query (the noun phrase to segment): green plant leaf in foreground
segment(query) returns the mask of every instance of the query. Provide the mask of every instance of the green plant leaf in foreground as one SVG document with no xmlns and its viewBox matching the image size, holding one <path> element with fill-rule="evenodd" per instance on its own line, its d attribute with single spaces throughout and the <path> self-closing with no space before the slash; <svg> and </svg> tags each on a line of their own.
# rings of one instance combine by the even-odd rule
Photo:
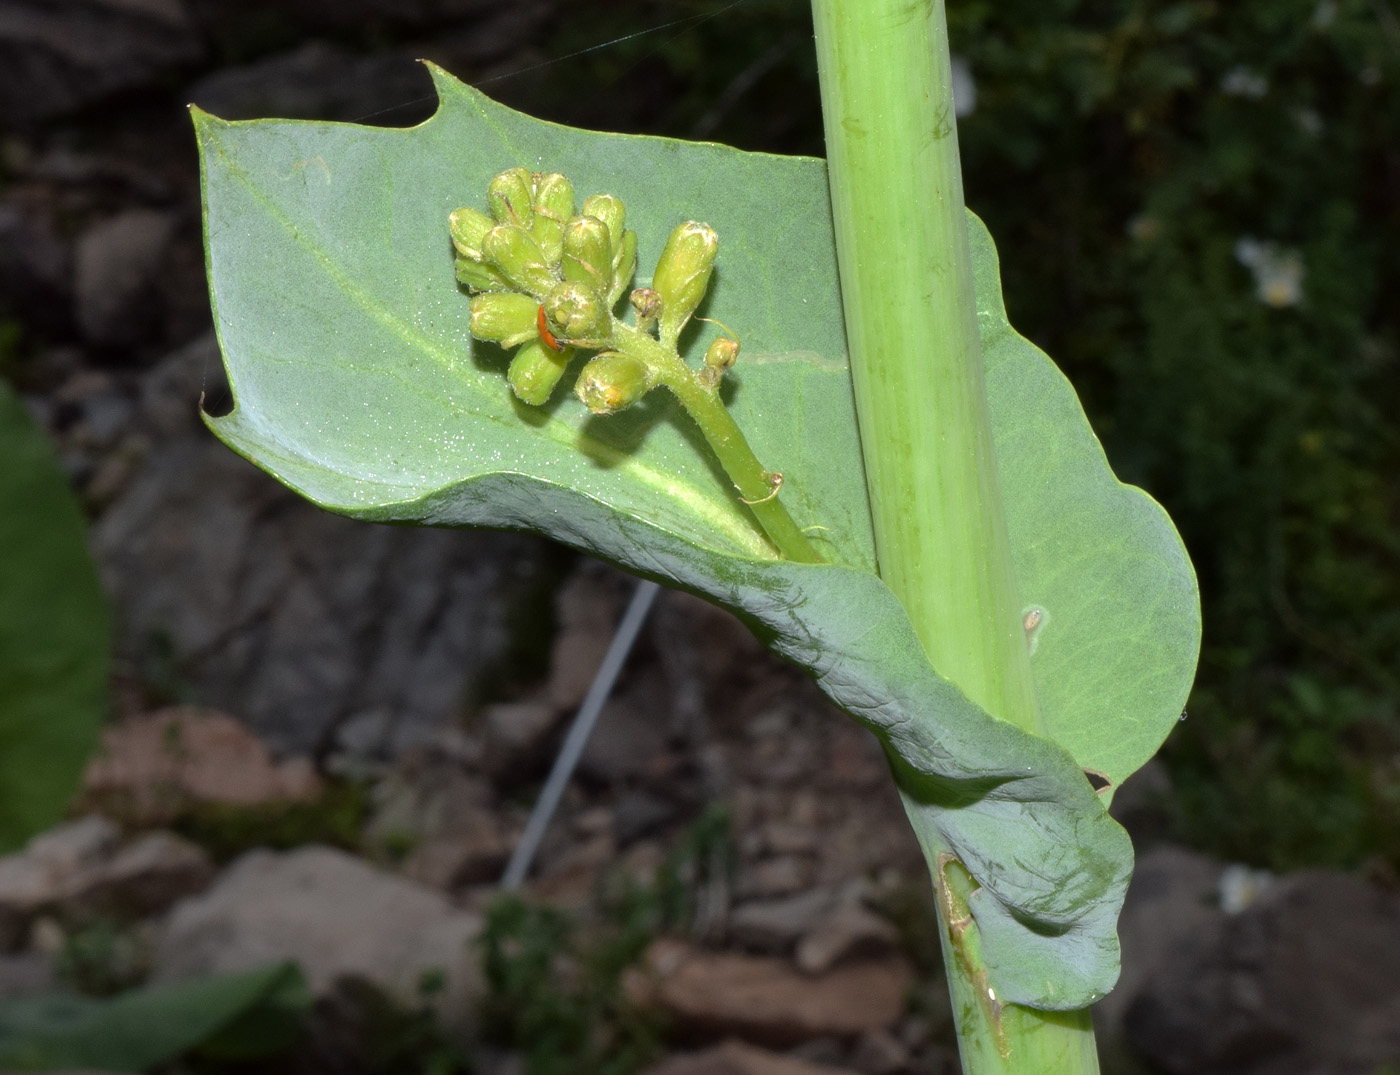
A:
<svg viewBox="0 0 1400 1075">
<path fill-rule="evenodd" d="M 96 570 L 87 550 L 85 521 L 47 440 L 8 386 L 0 381 L 0 577 L 0 853 L 12 850 L 60 819 L 96 743 L 106 694 L 108 617 Z"/>
<path fill-rule="evenodd" d="M 303 977 L 296 965 L 280 964 L 251 971 L 137 989 L 106 999 L 69 995 L 29 997 L 0 1002 L 0 1071 L 44 1071 L 71 1068 L 90 1068 L 116 1072 L 142 1072 L 194 1048 L 232 1035 L 261 1044 L 267 1054 L 288 1045 L 299 1030 L 298 1016 L 310 1002 Z M 245 1049 L 234 1054 L 241 1060 L 255 1054 Z M 230 1055 L 228 1048 L 215 1050 L 222 1058 Z"/>
<path fill-rule="evenodd" d="M 1116 483 L 1069 385 L 1049 361 L 1005 324 L 991 239 L 971 217 L 999 470 L 1023 598 L 1040 611 L 1033 658 L 1053 743 L 984 714 L 931 668 L 901 606 L 877 576 L 844 344 L 823 162 L 743 153 L 725 147 L 577 131 L 537 121 L 495 104 L 434 67 L 441 108 L 411 131 L 285 121 L 226 123 L 199 112 L 211 295 L 236 407 L 208 424 L 230 446 L 324 508 L 369 520 L 533 529 L 736 609 L 777 651 L 808 670 L 832 699 L 877 732 L 891 753 L 912 820 L 927 845 L 951 848 L 981 886 L 972 901 L 992 982 L 1000 999 L 1051 1009 L 1084 1007 L 1110 988 L 1117 975 L 1116 915 L 1131 867 L 1131 847 L 1080 770 L 1097 769 L 1115 786 L 1153 753 L 1175 720 L 1188 689 L 1199 629 L 1194 579 L 1169 519 L 1146 495 Z M 478 202 L 489 177 L 514 164 L 566 173 L 579 191 L 619 195 L 638 234 L 639 265 L 652 265 L 669 230 L 683 218 L 707 219 L 721 237 L 708 311 L 739 332 L 744 350 L 731 380 L 730 408 L 763 463 L 784 473 L 782 497 L 830 563 L 806 566 L 778 559 L 676 409 L 663 397 L 613 417 L 595 420 L 565 391 L 544 410 L 516 405 L 503 375 L 505 355 L 471 340 L 444 225 L 449 211 Z M 709 334 L 696 331 L 681 344 L 697 361 Z"/>
</svg>

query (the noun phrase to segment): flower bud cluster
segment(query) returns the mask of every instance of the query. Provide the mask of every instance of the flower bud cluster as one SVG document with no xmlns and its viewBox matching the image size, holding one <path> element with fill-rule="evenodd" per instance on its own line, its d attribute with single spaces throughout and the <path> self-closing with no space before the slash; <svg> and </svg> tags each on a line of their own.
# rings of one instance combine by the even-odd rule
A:
<svg viewBox="0 0 1400 1075">
<path fill-rule="evenodd" d="M 470 330 L 473 336 L 516 351 L 507 378 L 519 398 L 532 405 L 546 403 L 565 371 L 573 348 L 603 348 L 612 336 L 612 309 L 632 279 L 636 262 L 636 235 L 625 227 L 624 204 L 610 195 L 592 195 L 578 212 L 573 186 L 564 175 L 533 173 L 524 168 L 512 168 L 492 178 L 487 190 L 488 213 L 466 206 L 449 214 L 449 231 L 456 254 L 456 278 L 472 293 Z"/>
<path fill-rule="evenodd" d="M 605 194 L 590 195 L 579 208 L 571 182 L 561 174 L 540 174 L 518 166 L 496 175 L 487 186 L 488 213 L 466 206 L 449 214 L 449 232 L 456 255 L 456 278 L 471 294 L 470 334 L 513 351 L 507 380 L 522 403 L 544 405 L 564 375 L 575 348 L 602 352 L 586 364 L 575 386 L 579 397 L 594 413 L 607 414 L 636 402 L 659 381 L 659 372 L 635 353 L 626 353 L 613 310 L 633 279 L 637 260 L 637 234 L 625 226 L 626 210 L 619 198 Z M 710 226 L 689 220 L 672 231 L 658 262 L 651 286 L 630 292 L 636 331 L 654 336 L 667 351 L 676 354 L 678 336 L 705 297 L 717 251 L 717 235 Z M 712 389 L 737 356 L 737 344 L 726 340 L 712 343 L 703 370 L 691 373 Z"/>
</svg>

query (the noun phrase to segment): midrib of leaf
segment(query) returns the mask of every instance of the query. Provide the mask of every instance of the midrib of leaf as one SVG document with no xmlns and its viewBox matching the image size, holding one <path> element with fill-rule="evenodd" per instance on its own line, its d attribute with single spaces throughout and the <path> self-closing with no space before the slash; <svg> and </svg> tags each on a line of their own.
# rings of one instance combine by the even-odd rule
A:
<svg viewBox="0 0 1400 1075">
<path fill-rule="evenodd" d="M 772 560 L 779 558 L 754 524 L 728 510 L 727 504 L 696 486 L 682 482 L 673 474 L 661 472 L 551 414 L 535 429 L 550 439 L 566 454 L 581 450 L 605 459 L 610 466 L 626 472 L 666 502 L 681 504 L 706 527 L 723 533 L 741 550 L 756 558 Z M 225 149 L 223 142 L 216 142 L 219 156 L 226 169 L 294 245 L 306 251 L 356 306 L 409 348 L 425 353 L 451 374 L 465 378 L 463 369 L 451 352 L 399 316 L 364 289 L 319 244 L 314 243 L 262 189 Z M 489 420 L 493 425 L 518 433 L 519 420 L 484 410 L 472 410 L 434 396 L 431 401 L 459 415 Z M 373 372 L 382 375 L 387 372 L 413 394 L 423 397 L 422 387 L 378 366 Z M 344 473 L 343 461 L 315 460 Z M 488 378 L 476 378 L 475 388 L 479 391 Z M 673 416 L 677 408 L 673 401 L 670 406 Z M 532 480 L 542 480 L 529 475 L 521 475 Z M 370 479 L 383 484 L 383 478 Z"/>
</svg>

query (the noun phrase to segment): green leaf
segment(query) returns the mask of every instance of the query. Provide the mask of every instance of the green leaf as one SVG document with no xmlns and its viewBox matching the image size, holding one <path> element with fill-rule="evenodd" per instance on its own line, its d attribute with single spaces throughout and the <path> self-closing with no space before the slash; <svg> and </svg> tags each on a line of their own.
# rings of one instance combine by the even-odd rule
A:
<svg viewBox="0 0 1400 1075">
<path fill-rule="evenodd" d="M 96 741 L 105 700 L 108 645 L 108 618 L 96 571 L 86 547 L 86 525 L 48 443 L 11 390 L 0 381 L 0 590 L 0 853 L 11 850 L 60 819 Z"/>
<path fill-rule="evenodd" d="M 258 970 L 132 990 L 106 1000 L 65 994 L 0 1001 L 0 1069 L 7 1071 L 40 1071 L 87 1067 L 116 1072 L 140 1072 L 174 1058 L 239 1026 L 244 1028 L 272 1051 L 291 1043 L 285 1031 L 268 1036 L 263 1024 L 296 1031 L 295 1017 L 310 1003 L 303 977 L 297 966 L 283 963 Z M 244 1050 L 237 1052 L 239 1059 L 258 1055 Z"/>
<path fill-rule="evenodd" d="M 741 153 L 725 147 L 576 131 L 515 114 L 433 68 L 442 103 L 434 117 L 411 131 L 278 121 L 227 123 L 196 112 L 202 154 L 211 293 L 236 407 L 209 424 L 229 445 L 322 507 L 369 520 L 533 529 L 734 608 L 780 653 L 808 670 L 831 698 L 873 729 L 890 748 L 916 830 L 955 851 L 982 887 L 973 902 L 992 979 L 1002 999 L 1047 1008 L 1079 1008 L 1109 989 L 1117 974 L 1116 915 L 1131 867 L 1131 847 L 1081 773 L 1084 764 L 1119 782 L 1151 755 L 1174 722 L 1188 688 L 1198 628 L 1194 586 L 1181 545 L 1160 507 L 1114 480 L 1071 389 L 1049 361 L 1005 325 L 990 238 L 972 218 L 1000 472 L 1023 595 L 1046 610 L 1033 658 L 1051 732 L 1080 756 L 988 716 L 932 669 L 899 603 L 877 577 L 845 351 L 824 167 L 820 161 Z M 600 190 L 621 196 L 638 236 L 642 284 L 670 229 L 683 218 L 706 219 L 720 234 L 720 253 L 707 311 L 738 331 L 744 350 L 731 380 L 731 409 L 764 464 L 784 473 L 783 500 L 832 563 L 810 567 L 779 560 L 677 409 L 660 393 L 621 415 L 595 420 L 565 391 L 544 410 L 516 405 L 504 380 L 505 356 L 467 336 L 467 299 L 455 285 L 445 219 L 459 205 L 480 205 L 491 175 L 517 164 L 565 172 L 581 194 Z M 697 361 L 712 332 L 693 330 L 684 340 Z M 1131 667 L 1133 676 L 1105 682 L 1104 667 Z"/>
</svg>

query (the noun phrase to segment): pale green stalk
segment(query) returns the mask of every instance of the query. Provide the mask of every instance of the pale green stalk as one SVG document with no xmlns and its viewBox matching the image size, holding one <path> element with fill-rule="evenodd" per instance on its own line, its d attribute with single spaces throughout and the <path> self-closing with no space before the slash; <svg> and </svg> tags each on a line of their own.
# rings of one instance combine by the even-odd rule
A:
<svg viewBox="0 0 1400 1075">
<path fill-rule="evenodd" d="M 1042 734 L 999 492 L 986 401 L 955 124 L 945 15 L 942 0 L 813 0 L 834 219 L 849 351 L 881 576 L 901 599 L 935 668 L 991 714 Z M 939 893 L 945 959 L 966 1075 L 1082 1075 L 1098 1071 L 1088 1011 L 1058 1015 L 999 1005 L 991 992 L 964 897 L 969 880 L 942 847 L 924 846 Z"/>
<path fill-rule="evenodd" d="M 815 564 L 822 560 L 779 499 L 782 476 L 766 470 L 754 454 L 738 425 L 720 400 L 718 382 L 707 384 L 673 352 L 647 333 L 615 320 L 610 346 L 634 356 L 653 372 L 657 382 L 670 390 L 699 429 L 734 486 L 736 493 L 752 512 L 772 543 L 785 559 Z"/>
</svg>

